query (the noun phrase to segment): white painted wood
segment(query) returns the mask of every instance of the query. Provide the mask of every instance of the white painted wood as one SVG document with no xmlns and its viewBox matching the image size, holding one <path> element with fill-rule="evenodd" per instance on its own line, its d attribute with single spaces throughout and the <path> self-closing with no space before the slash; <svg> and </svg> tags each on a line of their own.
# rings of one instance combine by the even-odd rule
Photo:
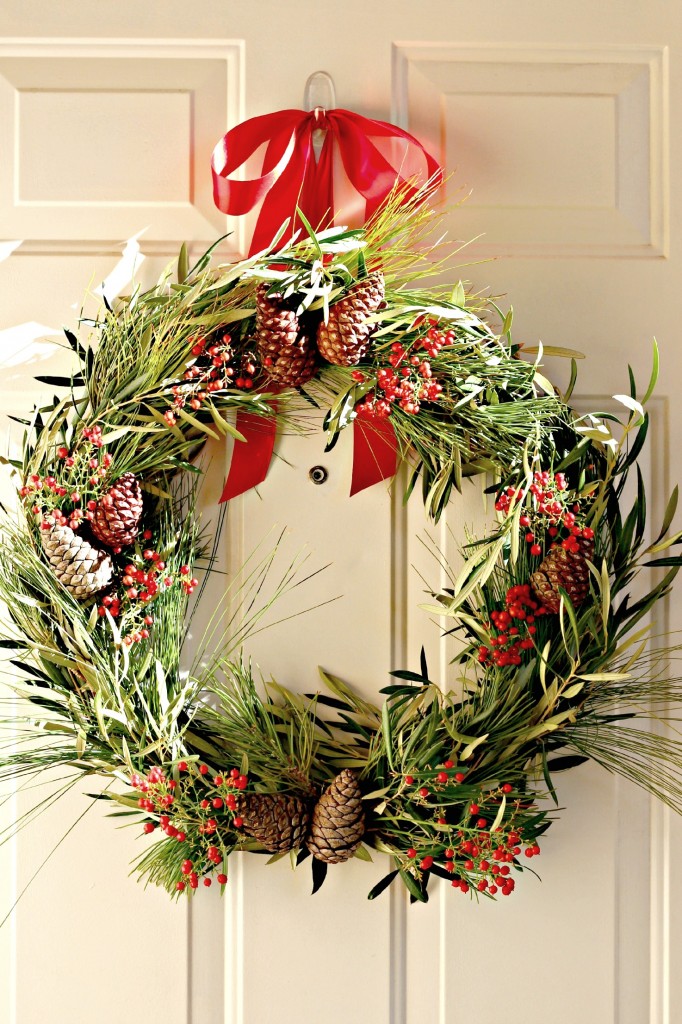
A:
<svg viewBox="0 0 682 1024">
<path fill-rule="evenodd" d="M 304 80 L 319 67 L 334 76 L 338 105 L 400 123 L 431 140 L 454 172 L 449 196 L 473 192 L 449 222 L 457 239 L 486 233 L 462 258 L 505 257 L 461 269 L 461 275 L 515 306 L 515 339 L 571 346 L 589 354 L 581 392 L 604 397 L 625 389 L 628 360 L 641 381 L 648 373 L 650 335 L 660 337 L 663 367 L 648 470 L 654 520 L 682 469 L 676 441 L 682 434 L 677 296 L 681 269 L 679 190 L 668 190 L 668 165 L 682 167 L 682 139 L 668 128 L 680 120 L 682 17 L 674 5 L 606 4 L 543 5 L 452 2 L 324 5 L 307 0 L 226 5 L 223 0 L 142 4 L 120 0 L 110 21 L 88 0 L 4 0 L 0 19 L 0 238 L 24 242 L 0 267 L 0 330 L 29 322 L 53 328 L 73 321 L 83 292 L 108 275 L 122 240 L 141 231 L 148 280 L 183 239 L 200 247 L 225 230 L 225 220 L 211 206 L 208 160 L 213 143 L 239 118 L 302 104 Z M 189 914 L 127 878 L 127 862 L 141 842 L 90 811 L 30 886 L 8 928 L 0 929 L 0 1023 L 162 1021 L 178 1024 L 288 1024 L 298 1020 L 400 1024 L 510 1021 L 514 1024 L 673 1024 L 682 1017 L 682 881 L 674 856 L 682 838 L 680 821 L 592 766 L 562 778 L 559 794 L 567 809 L 547 837 L 538 865 L 544 882 L 523 879 L 512 899 L 477 907 L 444 885 L 427 907 L 408 908 L 399 890 L 369 905 L 363 898 L 384 865 L 342 865 L 313 900 L 308 872 L 248 861 L 232 870 L 227 899 L 203 892 Z M 416 661 L 422 642 L 441 679 L 447 679 L 450 651 L 419 606 L 424 597 L 413 564 L 437 583 L 437 570 L 416 540 L 427 526 L 416 498 L 406 511 L 383 487 L 348 500 L 350 465 L 347 443 L 323 458 L 319 437 L 281 439 L 278 460 L 261 491 L 233 504 L 226 557 L 237 561 L 278 522 L 290 530 L 283 555 L 307 543 L 311 565 L 334 564 L 295 596 L 298 609 L 341 593 L 342 599 L 262 635 L 252 647 L 264 671 L 311 690 L 319 662 L 374 695 L 394 666 Z M 44 821 L 0 851 L 0 918 L 34 868 L 86 806 L 75 793 Z M 0 336 L 2 411 L 22 411 L 37 393 L 30 373 L 58 373 L 66 356 L 28 332 Z M 458 536 L 464 524 L 482 520 L 480 492 L 474 484 L 452 506 L 447 522 Z M 316 489 L 306 473 L 318 461 L 330 468 L 330 482 Z M 210 488 L 220 489 L 223 454 L 215 452 Z M 682 596 L 673 595 L 669 625 L 681 627 Z M 34 165 L 44 139 L 55 157 Z M 441 547 L 452 546 L 445 525 L 434 532 Z M 547 369 L 560 382 L 566 368 L 555 360 Z M 23 799 L 0 807 L 3 824 Z M 239 228 L 226 247 L 244 251 Z M 101 167 L 87 143 L 101 147 Z"/>
<path fill-rule="evenodd" d="M 223 233 L 236 231 L 234 251 L 243 247 L 243 224 L 228 220 L 214 206 L 208 165 L 221 125 L 240 121 L 244 111 L 242 43 L 231 40 L 172 40 L 150 44 L 138 39 L 26 39 L 0 40 L 0 120 L 4 158 L 0 172 L 0 214 L 4 232 L 24 240 L 24 252 L 66 252 L 115 250 L 119 241 L 145 228 L 146 250 L 173 254 L 184 239 L 207 246 Z"/>
<path fill-rule="evenodd" d="M 553 46 L 533 47 L 424 43 L 395 45 L 396 120 L 440 151 L 441 164 L 454 171 L 451 195 L 464 187 L 471 195 L 453 220 L 459 237 L 477 240 L 470 251 L 481 256 L 661 257 L 667 247 L 667 47 L 626 46 L 574 49 Z"/>
</svg>

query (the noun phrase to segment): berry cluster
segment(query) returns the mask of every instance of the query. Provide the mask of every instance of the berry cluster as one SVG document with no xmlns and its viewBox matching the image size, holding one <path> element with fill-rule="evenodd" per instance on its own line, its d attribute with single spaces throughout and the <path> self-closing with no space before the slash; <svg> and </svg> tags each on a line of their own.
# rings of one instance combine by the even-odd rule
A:
<svg viewBox="0 0 682 1024">
<path fill-rule="evenodd" d="M 593 539 L 593 530 L 580 524 L 580 503 L 570 496 L 565 475 L 559 471 L 552 476 L 548 471 L 536 471 L 528 491 L 530 498 L 530 505 L 519 518 L 520 527 L 526 530 L 525 537 L 531 556 L 538 557 L 543 555 L 543 547 L 537 537 L 545 530 L 550 539 L 550 550 L 556 547 L 559 542 L 566 551 L 576 552 L 580 550 L 579 537 Z M 497 495 L 494 509 L 505 514 L 509 513 L 513 505 L 524 499 L 523 491 L 517 487 L 509 486 Z M 561 532 L 566 530 L 566 536 L 561 540 Z"/>
<path fill-rule="evenodd" d="M 515 890 L 515 880 L 510 876 L 512 867 L 517 866 L 523 840 L 520 832 L 511 825 L 506 831 L 501 827 L 488 832 L 486 819 L 478 819 L 475 829 L 460 829 L 457 833 L 458 843 L 444 852 L 446 870 L 455 875 L 451 884 L 465 893 L 473 888 L 482 893 L 486 892 L 493 896 L 499 892 L 507 897 Z M 540 848 L 534 840 L 527 844 L 523 854 L 529 859 L 541 853 Z M 470 813 L 478 813 L 478 809 Z"/>
<path fill-rule="evenodd" d="M 369 418 L 384 418 L 390 415 L 395 404 L 408 414 L 416 415 L 420 410 L 423 401 L 436 401 L 442 392 L 442 386 L 434 380 L 430 362 L 414 352 L 412 354 L 398 341 L 391 345 L 390 354 L 388 358 L 389 366 L 380 368 L 377 373 L 377 387 L 356 405 L 355 410 L 358 416 Z M 353 371 L 352 376 L 358 382 L 364 381 L 364 374 L 360 371 Z"/>
<path fill-rule="evenodd" d="M 149 614 L 148 607 L 156 598 L 162 587 L 168 588 L 174 585 L 180 585 L 189 596 L 199 583 L 198 579 L 191 577 L 191 568 L 185 564 L 180 567 L 178 578 L 167 573 L 167 565 L 158 552 L 151 548 L 145 548 L 140 557 L 131 556 L 129 562 L 124 566 L 120 590 L 106 594 L 102 599 L 98 607 L 99 617 L 105 617 L 108 612 L 114 618 L 126 617 L 133 620 L 133 627 L 122 639 L 127 646 L 146 640 L 149 636 L 148 627 L 154 623 L 153 615 Z M 143 540 L 149 541 L 152 536 L 151 530 L 145 530 L 142 535 Z"/>
<path fill-rule="evenodd" d="M 225 825 L 230 830 L 239 829 L 244 822 L 236 814 L 236 791 L 243 791 L 248 785 L 248 778 L 235 767 L 225 774 L 212 776 L 207 765 L 179 761 L 176 766 L 178 776 L 187 776 L 185 783 L 168 777 L 162 768 L 154 767 L 144 776 L 136 773 L 131 776 L 130 785 L 141 794 L 138 800 L 138 807 L 151 816 L 143 825 L 143 832 L 150 835 L 159 829 L 171 840 L 191 846 L 191 856 L 182 861 L 175 888 L 179 892 L 198 888 L 200 874 L 204 874 L 203 883 L 208 888 L 212 883 L 211 873 L 224 862 L 230 850 L 225 848 L 221 831 Z M 228 882 L 224 868 L 216 876 L 220 886 Z"/>
<path fill-rule="evenodd" d="M 510 509 L 512 502 L 516 503 L 523 498 L 523 491 L 520 489 L 509 485 L 505 490 L 499 493 L 495 502 L 495 508 L 497 512 L 508 513 Z"/>
<path fill-rule="evenodd" d="M 76 531 L 86 521 L 94 519 L 94 513 L 112 470 L 113 458 L 111 453 L 99 451 L 105 446 L 101 426 L 95 426 L 81 428 L 82 439 L 70 449 L 65 445 L 59 445 L 54 449 L 55 461 L 52 472 L 42 477 L 37 474 L 30 475 L 19 490 L 19 496 L 31 502 L 33 514 L 37 517 L 40 527 L 47 532 L 55 526 L 67 526 Z"/>
<path fill-rule="evenodd" d="M 455 343 L 456 339 L 455 332 L 451 330 L 443 332 L 436 327 L 437 321 L 430 321 L 432 325 L 423 339 L 420 346 L 425 349 L 430 358 L 434 358 L 440 353 L 442 349 Z"/>
<path fill-rule="evenodd" d="M 234 362 L 236 357 L 230 334 L 226 332 L 218 332 L 210 338 L 189 338 L 191 354 L 195 360 L 185 371 L 183 377 L 184 383 L 171 389 L 174 396 L 173 407 L 164 413 L 164 417 L 169 425 L 174 425 L 177 421 L 176 410 L 189 406 L 193 410 L 199 410 L 211 393 L 235 387 L 246 390 L 252 390 L 257 369 L 254 354 L 247 352 L 241 355 L 238 369 Z"/>
<path fill-rule="evenodd" d="M 19 491 L 19 496 L 24 499 L 30 499 L 33 503 L 32 512 L 40 518 L 41 529 L 49 530 L 56 525 L 67 526 L 76 531 L 84 520 L 92 520 L 98 503 L 92 498 L 84 502 L 81 490 L 72 483 L 68 486 L 61 480 L 51 474 L 42 477 L 37 474 L 31 474 Z M 109 475 L 113 460 L 109 453 L 88 457 L 84 467 L 90 475 L 87 480 L 86 489 L 94 489 L 98 492 L 105 478 Z M 57 457 L 71 470 L 79 459 L 77 454 L 70 454 L 68 448 L 61 446 L 57 449 Z M 70 504 L 72 508 L 67 512 L 63 509 Z M 101 447 L 101 430 L 98 439 Z"/>
<path fill-rule="evenodd" d="M 535 622 L 536 618 L 546 614 L 546 609 L 535 599 L 529 584 L 520 584 L 510 587 L 505 596 L 505 608 L 492 611 L 486 627 L 490 632 L 490 640 L 488 645 L 481 645 L 478 649 L 478 661 L 483 664 L 490 662 L 499 667 L 510 665 L 517 666 L 522 663 L 522 652 L 533 649 L 535 645 L 534 637 L 537 628 Z"/>
<path fill-rule="evenodd" d="M 428 771 L 428 780 L 436 792 L 446 786 L 454 784 L 461 784 L 466 779 L 466 772 L 456 765 L 454 759 L 446 759 L 437 771 Z M 432 790 L 427 785 L 419 783 L 412 774 L 407 774 L 402 778 L 406 787 L 416 787 L 418 795 L 422 800 L 429 800 L 432 796 Z"/>
<path fill-rule="evenodd" d="M 474 888 L 494 896 L 499 892 L 509 896 L 516 886 L 510 875 L 511 867 L 519 867 L 517 858 L 521 855 L 523 844 L 525 856 L 530 859 L 541 851 L 534 839 L 523 840 L 523 828 L 518 825 L 518 817 L 527 809 L 518 798 L 513 803 L 510 817 L 491 830 L 491 820 L 495 819 L 502 801 L 514 794 L 514 787 L 509 783 L 505 783 L 470 801 L 458 810 L 460 825 L 450 833 L 458 840 L 449 847 L 433 839 L 426 840 L 420 853 L 414 845 L 407 849 L 404 856 L 422 871 L 439 868 L 454 876 L 451 884 L 465 893 Z M 454 761 L 449 758 L 437 771 L 427 773 L 433 776 L 433 789 L 419 783 L 412 774 L 403 777 L 405 786 L 415 787 L 420 800 L 438 799 L 437 792 L 445 786 L 465 782 L 466 773 L 458 769 Z M 435 823 L 438 828 L 449 827 L 444 811 L 439 811 Z"/>
</svg>

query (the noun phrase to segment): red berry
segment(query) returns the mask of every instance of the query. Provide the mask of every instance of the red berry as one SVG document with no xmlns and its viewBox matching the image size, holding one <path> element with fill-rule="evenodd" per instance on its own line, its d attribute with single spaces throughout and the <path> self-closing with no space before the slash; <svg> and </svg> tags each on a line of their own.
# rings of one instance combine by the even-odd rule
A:
<svg viewBox="0 0 682 1024">
<path fill-rule="evenodd" d="M 208 766 L 204 764 L 201 764 L 199 768 L 200 774 L 204 775 L 208 774 L 209 770 Z"/>
<path fill-rule="evenodd" d="M 420 867 L 424 870 L 428 870 L 432 867 L 434 858 L 431 856 L 425 856 L 420 863 Z"/>
<path fill-rule="evenodd" d="M 455 780 L 459 783 L 463 782 L 465 778 L 465 774 L 461 772 L 457 772 L 455 776 Z"/>
<path fill-rule="evenodd" d="M 449 778 L 448 774 L 445 772 L 439 772 L 436 777 L 437 781 L 442 784 L 447 783 Z"/>
<path fill-rule="evenodd" d="M 212 883 L 212 879 L 208 876 L 203 879 L 203 883 L 205 887 L 210 887 Z"/>
<path fill-rule="evenodd" d="M 227 880 L 227 875 L 223 873 L 222 873 L 217 876 L 217 880 L 220 885 L 224 885 L 227 883 L 228 879 Z"/>
<path fill-rule="evenodd" d="M 475 803 L 471 803 L 469 810 L 469 813 L 472 815 L 478 814 L 480 810 L 479 806 Z"/>
<path fill-rule="evenodd" d="M 235 817 L 233 822 L 235 827 L 238 828 L 242 827 L 243 823 L 243 819 L 240 817 Z"/>
<path fill-rule="evenodd" d="M 424 799 L 428 797 L 429 795 L 429 791 L 427 787 L 421 787 L 419 790 L 419 795 Z"/>
<path fill-rule="evenodd" d="M 406 785 L 410 785 L 414 784 L 414 777 L 411 775 L 407 775 L 404 777 L 404 781 Z"/>
<path fill-rule="evenodd" d="M 152 822 L 146 822 L 143 826 L 143 830 L 145 833 L 150 834 L 155 831 L 156 825 Z"/>
<path fill-rule="evenodd" d="M 184 891 L 186 887 L 186 883 L 182 881 L 178 881 L 176 884 L 176 890 L 179 891 Z"/>
<path fill-rule="evenodd" d="M 450 769 L 454 766 L 454 762 L 451 760 L 446 760 L 444 763 L 444 768 L 449 769 Z"/>
<path fill-rule="evenodd" d="M 411 859 L 412 859 L 416 858 L 417 854 L 416 848 L 412 847 L 406 851 L 406 856 Z"/>
<path fill-rule="evenodd" d="M 179 772 L 187 772 L 188 770 L 188 765 L 186 761 L 182 760 L 183 761 L 178 762 L 177 767 Z"/>
</svg>

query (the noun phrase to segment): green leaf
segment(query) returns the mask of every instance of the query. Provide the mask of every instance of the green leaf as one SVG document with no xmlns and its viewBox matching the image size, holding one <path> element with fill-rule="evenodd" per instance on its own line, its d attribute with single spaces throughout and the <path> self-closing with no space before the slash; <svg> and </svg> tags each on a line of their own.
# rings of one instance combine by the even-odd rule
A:
<svg viewBox="0 0 682 1024">
<path fill-rule="evenodd" d="M 380 881 L 375 884 L 369 892 L 367 897 L 370 901 L 374 899 L 387 889 L 399 873 L 398 868 L 385 875 Z"/>
<path fill-rule="evenodd" d="M 327 863 L 321 861 L 316 858 L 312 858 L 312 871 L 313 883 L 312 894 L 317 893 L 322 886 L 327 876 L 328 867 Z"/>
<path fill-rule="evenodd" d="M 542 756 L 542 767 L 544 780 L 548 790 L 556 806 L 558 806 L 558 798 L 551 777 L 549 770 L 545 748 L 543 743 Z"/>
<path fill-rule="evenodd" d="M 183 242 L 178 256 L 177 277 L 179 283 L 184 283 L 187 279 L 189 275 L 188 256 L 186 243 Z"/>
<path fill-rule="evenodd" d="M 393 761 L 392 738 L 392 731 L 391 726 L 389 702 L 387 700 L 382 707 L 382 729 L 384 737 L 384 746 L 387 760 L 390 770 L 395 770 Z"/>
<path fill-rule="evenodd" d="M 451 304 L 461 307 L 465 307 L 466 303 L 466 293 L 461 280 L 453 287 L 450 298 Z"/>
<path fill-rule="evenodd" d="M 211 428 L 209 426 L 190 414 L 183 408 L 178 408 L 176 414 L 195 428 L 216 440 L 220 440 L 219 435 Z"/>
<path fill-rule="evenodd" d="M 402 880 L 411 895 L 416 901 L 423 902 L 428 902 L 428 896 L 422 889 L 416 880 L 409 871 L 400 868 L 399 873 Z"/>
<path fill-rule="evenodd" d="M 641 404 L 644 406 L 650 399 L 655 389 L 659 374 L 659 351 L 656 339 L 654 337 L 653 344 L 653 358 L 652 369 L 649 383 Z"/>
<path fill-rule="evenodd" d="M 369 851 L 366 846 L 361 844 L 356 850 L 353 856 L 358 859 L 372 864 L 373 860 Z"/>
</svg>

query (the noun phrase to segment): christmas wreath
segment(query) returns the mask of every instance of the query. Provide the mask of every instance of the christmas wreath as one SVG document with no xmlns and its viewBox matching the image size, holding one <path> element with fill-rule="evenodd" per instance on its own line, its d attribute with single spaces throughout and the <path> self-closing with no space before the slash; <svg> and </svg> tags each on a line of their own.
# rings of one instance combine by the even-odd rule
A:
<svg viewBox="0 0 682 1024">
<path fill-rule="evenodd" d="M 25 421 L 22 458 L 10 463 L 18 482 L 18 508 L 3 513 L 0 594 L 6 606 L 4 647 L 20 710 L 5 720 L 17 742 L 0 756 L 4 778 L 32 777 L 59 767 L 109 780 L 102 797 L 152 837 L 135 866 L 141 875 L 179 897 L 203 886 L 228 884 L 228 857 L 239 851 L 311 861 L 315 891 L 332 863 L 387 854 L 392 868 L 370 891 L 372 899 L 397 878 L 422 902 L 434 874 L 477 896 L 509 895 L 556 813 L 555 774 L 590 758 L 642 786 L 679 811 L 682 807 L 682 748 L 677 740 L 641 727 L 642 721 L 669 721 L 681 689 L 669 665 L 675 649 L 651 634 L 644 617 L 669 591 L 682 559 L 667 552 L 682 536 L 669 533 L 678 495 L 675 489 L 656 540 L 646 540 L 646 495 L 637 462 L 649 427 L 646 409 L 657 375 L 639 398 L 635 383 L 619 399 L 625 414 L 577 415 L 569 407 L 576 362 L 566 394 L 559 393 L 511 340 L 509 315 L 495 332 L 497 308 L 456 285 L 422 290 L 421 278 L 434 273 L 433 251 L 425 242 L 435 216 L 421 197 L 392 197 L 362 230 L 331 228 L 231 265 L 214 267 L 208 254 L 189 270 L 185 251 L 154 288 L 134 291 L 82 325 L 85 340 L 65 332 L 81 368 L 70 378 L 40 378 L 60 392 Z M 260 611 L 251 599 L 266 586 L 270 555 L 248 566 L 243 617 L 223 617 L 200 651 L 186 649 L 189 598 L 212 571 L 213 551 L 200 536 L 196 512 L 199 454 L 207 438 L 232 437 L 236 456 L 254 444 L 238 428 L 307 430 L 310 407 L 323 409 L 330 448 L 346 426 L 362 423 L 367 452 L 390 436 L 412 468 L 406 500 L 420 477 L 426 511 L 436 519 L 466 475 L 486 473 L 496 515 L 488 536 L 464 538 L 462 568 L 430 605 L 462 640 L 450 690 L 431 681 L 423 655 L 420 672 L 396 671 L 376 705 L 325 671 L 321 693 L 301 695 L 273 682 L 258 683 L 240 648 Z M 631 509 L 624 508 L 626 483 L 633 470 L 637 481 Z M 286 592 L 296 575 L 292 566 L 271 597 Z"/>
</svg>

